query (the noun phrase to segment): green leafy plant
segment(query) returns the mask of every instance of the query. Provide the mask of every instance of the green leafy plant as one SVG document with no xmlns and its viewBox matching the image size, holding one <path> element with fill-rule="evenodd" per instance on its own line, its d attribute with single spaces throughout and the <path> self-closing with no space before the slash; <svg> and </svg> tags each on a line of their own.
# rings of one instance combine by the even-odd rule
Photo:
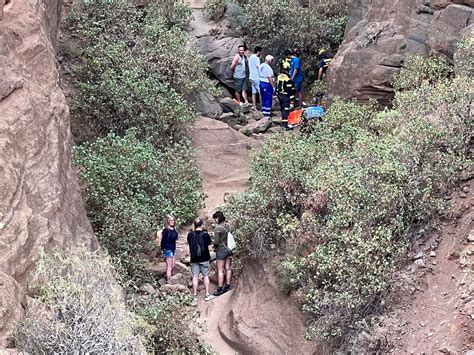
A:
<svg viewBox="0 0 474 355">
<path fill-rule="evenodd" d="M 211 353 L 209 348 L 197 340 L 197 336 L 191 329 L 190 324 L 198 326 L 195 322 L 198 316 L 197 310 L 192 304 L 192 296 L 180 293 L 164 295 L 162 297 L 144 298 L 137 297 L 129 301 L 131 307 L 139 317 L 145 321 L 153 330 L 153 336 L 149 339 L 150 349 L 153 353 L 190 354 L 200 354 Z"/>
<path fill-rule="evenodd" d="M 32 298 L 27 308 L 25 318 L 18 326 L 14 337 L 15 345 L 18 350 L 30 353 L 127 353 L 146 354 L 144 341 L 151 328 L 144 322 L 128 311 L 123 300 L 122 290 L 116 285 L 114 273 L 107 258 L 99 252 L 93 253 L 82 247 L 65 251 L 55 250 L 48 254 L 41 252 L 37 265 L 29 283 L 29 291 Z"/>
<path fill-rule="evenodd" d="M 383 307 L 385 296 L 391 289 L 393 274 L 402 261 L 412 241 L 426 236 L 438 215 L 446 206 L 441 196 L 455 183 L 460 172 L 467 163 L 472 130 L 471 108 L 473 91 L 470 79 L 461 74 L 456 77 L 437 80 L 408 81 L 417 84 L 396 94 L 393 108 L 380 111 L 376 105 L 364 105 L 336 100 L 327 113 L 324 124 L 318 124 L 310 134 L 297 135 L 277 134 L 267 141 L 260 152 L 252 158 L 250 184 L 248 192 L 232 197 L 225 208 L 229 219 L 235 221 L 236 234 L 241 238 L 240 253 L 260 257 L 269 253 L 272 244 L 277 245 L 279 250 L 286 250 L 286 259 L 278 269 L 279 282 L 284 290 L 293 293 L 313 321 L 309 328 L 308 336 L 321 335 L 338 345 L 350 343 L 352 326 Z"/>
<path fill-rule="evenodd" d="M 88 214 L 100 243 L 119 264 L 127 280 L 144 278 L 144 260 L 138 257 L 140 253 L 150 252 L 153 247 L 153 242 L 157 229 L 161 228 L 166 213 L 174 213 L 182 223 L 192 220 L 204 197 L 200 190 L 201 179 L 199 174 L 193 173 L 196 169 L 188 145 L 177 145 L 157 150 L 149 143 L 139 141 L 135 131 L 129 131 L 123 138 L 111 134 L 92 143 L 75 147 L 73 153 L 73 162 L 78 167 Z"/>
</svg>

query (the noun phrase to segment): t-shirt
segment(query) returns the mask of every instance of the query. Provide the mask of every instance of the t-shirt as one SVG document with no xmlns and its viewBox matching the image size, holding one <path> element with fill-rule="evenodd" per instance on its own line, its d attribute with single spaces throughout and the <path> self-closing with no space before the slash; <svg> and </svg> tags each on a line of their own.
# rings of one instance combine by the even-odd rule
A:
<svg viewBox="0 0 474 355">
<path fill-rule="evenodd" d="M 176 249 L 176 242 L 178 239 L 178 234 L 176 230 L 177 229 L 174 229 L 164 228 L 162 232 L 162 237 L 160 245 L 162 250 L 170 250 L 174 252 Z"/>
<path fill-rule="evenodd" d="M 259 73 L 260 63 L 260 59 L 256 54 L 252 54 L 249 59 L 249 73 L 250 71 L 249 78 L 250 80 L 259 81 Z"/>
<path fill-rule="evenodd" d="M 212 258 L 210 258 L 209 246 L 212 242 L 209 234 L 205 231 L 195 231 L 189 233 L 187 237 L 187 241 L 190 248 L 191 259 L 191 263 L 196 263 L 208 261 Z M 198 257 L 196 256 L 193 257 L 193 250 L 198 244 L 201 250 L 201 256 Z"/>
<path fill-rule="evenodd" d="M 226 249 L 227 243 L 227 239 L 228 231 L 230 230 L 230 226 L 225 222 L 222 223 L 217 225 L 216 226 L 214 230 L 214 242 L 213 240 L 214 245 L 221 249 Z"/>
<path fill-rule="evenodd" d="M 268 83 L 270 82 L 268 78 L 269 77 L 273 77 L 274 75 L 274 74 L 273 70 L 269 64 L 265 63 L 264 63 L 260 65 L 260 81 L 263 82 Z"/>
<path fill-rule="evenodd" d="M 301 60 L 300 58 L 295 56 L 291 59 L 290 76 L 291 77 L 292 77 L 295 70 L 296 69 L 298 69 L 297 73 L 294 79 L 294 82 L 301 82 L 304 80 L 304 76 L 302 71 L 301 68 Z"/>
</svg>

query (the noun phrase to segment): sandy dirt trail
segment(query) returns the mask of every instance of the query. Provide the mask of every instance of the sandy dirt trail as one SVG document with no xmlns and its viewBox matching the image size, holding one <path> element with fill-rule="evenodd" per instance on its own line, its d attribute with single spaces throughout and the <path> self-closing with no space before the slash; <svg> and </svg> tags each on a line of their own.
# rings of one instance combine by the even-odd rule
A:
<svg viewBox="0 0 474 355">
<path fill-rule="evenodd" d="M 201 117 L 194 127 L 192 138 L 193 145 L 197 152 L 198 164 L 203 180 L 203 188 L 207 196 L 202 216 L 207 214 L 224 202 L 224 197 L 228 194 L 244 191 L 249 177 L 249 158 L 251 150 L 259 147 L 260 143 L 232 129 L 225 123 L 205 117 Z M 218 320 L 224 314 L 233 291 L 232 290 L 208 303 L 202 300 L 198 301 L 198 307 L 201 312 L 200 322 L 204 325 L 205 330 L 201 334 L 201 339 L 211 346 L 220 354 L 234 354 L 235 352 L 225 341 L 220 334 L 218 327 Z M 211 290 L 217 286 L 212 285 Z"/>
</svg>

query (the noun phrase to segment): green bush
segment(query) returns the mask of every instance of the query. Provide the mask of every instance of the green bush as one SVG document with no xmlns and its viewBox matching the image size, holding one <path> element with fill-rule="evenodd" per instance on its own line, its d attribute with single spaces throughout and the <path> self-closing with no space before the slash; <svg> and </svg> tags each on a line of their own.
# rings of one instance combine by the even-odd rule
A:
<svg viewBox="0 0 474 355">
<path fill-rule="evenodd" d="M 222 19 L 225 13 L 227 4 L 228 4 L 229 0 L 207 0 L 203 10 L 205 15 L 210 19 L 216 21 Z"/>
<path fill-rule="evenodd" d="M 14 336 L 16 349 L 25 353 L 39 354 L 68 353 L 74 354 L 91 353 L 123 353 L 146 354 L 143 342 L 151 328 L 127 310 L 123 298 L 122 290 L 116 284 L 114 274 L 108 259 L 99 253 L 92 253 L 84 248 L 78 248 L 67 251 L 55 250 L 47 255 L 42 252 L 29 284 L 29 292 L 32 297 L 24 319 L 19 325 Z"/>
<path fill-rule="evenodd" d="M 260 152 L 252 159 L 250 185 L 246 193 L 232 197 L 226 209 L 229 219 L 235 221 L 236 234 L 241 239 L 240 248 L 245 255 L 263 256 L 270 251 L 272 243 L 287 251 L 287 257 L 278 270 L 281 287 L 294 293 L 313 320 L 307 335 L 319 334 L 335 341 L 348 340 L 351 327 L 383 304 L 385 294 L 390 290 L 393 274 L 404 257 L 411 241 L 427 235 L 438 212 L 445 207 L 442 196 L 455 182 L 466 161 L 472 129 L 470 114 L 473 90 L 468 78 L 461 76 L 449 80 L 424 81 L 415 88 L 397 93 L 392 110 L 378 111 L 376 106 L 337 101 L 331 107 L 325 118 L 324 124 L 317 126 L 313 133 L 301 136 L 278 134 L 268 140 Z"/>
<path fill-rule="evenodd" d="M 248 19 L 244 35 L 247 42 L 252 45 L 259 45 L 265 48 L 267 52 L 281 57 L 285 49 L 299 47 L 303 52 L 303 69 L 310 78 L 316 78 L 315 68 L 320 48 L 336 48 L 342 41 L 347 17 L 346 6 L 340 6 L 340 8 L 327 5 L 325 1 L 321 6 L 303 8 L 297 1 L 289 0 L 260 0 L 256 2 L 250 2 L 243 6 L 246 15 Z M 342 1 L 335 1 L 335 4 L 346 4 Z"/>
<path fill-rule="evenodd" d="M 197 340 L 197 336 L 191 329 L 190 324 L 198 325 L 195 322 L 198 316 L 198 312 L 192 304 L 192 296 L 180 293 L 165 295 L 160 298 L 136 298 L 129 301 L 130 305 L 137 315 L 145 321 L 153 330 L 153 335 L 149 342 L 151 352 L 161 354 L 169 353 L 174 354 L 199 354 L 210 353 L 209 349 Z"/>
<path fill-rule="evenodd" d="M 67 21 L 69 31 L 79 39 L 84 53 L 77 74 L 78 95 L 74 105 L 74 114 L 80 118 L 73 121 L 85 122 L 85 126 L 78 130 L 92 132 L 82 140 L 90 140 L 106 134 L 111 131 L 121 136 L 132 127 L 138 128 L 138 137 L 148 140 L 158 147 L 183 138 L 189 126 L 197 117 L 194 107 L 188 100 L 197 91 L 212 91 L 214 87 L 206 75 L 207 65 L 201 54 L 194 48 L 188 49 L 188 35 L 183 29 L 189 21 L 191 9 L 182 1 L 175 2 L 166 0 L 154 1 L 148 7 L 138 8 L 126 1 L 95 0 L 78 2 Z"/>
<path fill-rule="evenodd" d="M 439 57 L 434 57 L 426 58 L 420 55 L 415 55 L 407 58 L 402 68 L 397 75 L 395 75 L 394 81 L 396 90 L 410 90 L 419 86 L 423 83 L 434 83 L 440 80 L 448 78 L 452 74 L 452 67 L 446 61 Z"/>
<path fill-rule="evenodd" d="M 127 279 L 143 278 L 144 261 L 138 257 L 140 253 L 150 252 L 153 247 L 152 243 L 157 230 L 161 228 L 165 215 L 173 212 L 181 222 L 191 221 L 203 200 L 203 195 L 200 191 L 201 178 L 196 169 L 188 144 L 170 146 L 157 150 L 151 144 L 139 141 L 135 131 L 129 131 L 123 138 L 111 134 L 92 143 L 75 147 L 73 151 L 73 161 L 78 168 L 88 215 L 101 244 L 114 259 L 114 262 L 120 262 L 120 268 Z"/>
</svg>

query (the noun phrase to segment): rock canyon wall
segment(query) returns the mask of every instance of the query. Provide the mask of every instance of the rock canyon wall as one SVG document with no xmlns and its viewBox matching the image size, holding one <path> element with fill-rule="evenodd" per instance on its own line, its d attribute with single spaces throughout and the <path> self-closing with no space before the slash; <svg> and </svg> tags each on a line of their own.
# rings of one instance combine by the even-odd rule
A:
<svg viewBox="0 0 474 355">
<path fill-rule="evenodd" d="M 40 248 L 50 249 L 55 246 L 64 246 L 70 244 L 83 244 L 90 248 L 97 248 L 97 243 L 86 215 L 75 174 L 71 165 L 70 156 L 71 135 L 69 125 L 69 111 L 59 84 L 59 74 L 55 50 L 56 37 L 62 0 L 0 0 L 0 297 L 0 349 L 7 345 L 6 337 L 21 315 L 26 280 L 34 265 L 34 260 Z"/>
<path fill-rule="evenodd" d="M 372 97 L 385 104 L 393 98 L 393 89 L 391 83 L 394 74 L 398 72 L 407 56 L 417 53 L 425 56 L 434 54 L 438 54 L 451 61 L 462 32 L 472 31 L 474 20 L 474 0 L 356 0 L 350 2 L 350 12 L 345 39 L 332 63 L 328 78 L 329 91 L 331 95 L 346 98 L 355 98 L 361 101 L 367 101 Z"/>
</svg>

